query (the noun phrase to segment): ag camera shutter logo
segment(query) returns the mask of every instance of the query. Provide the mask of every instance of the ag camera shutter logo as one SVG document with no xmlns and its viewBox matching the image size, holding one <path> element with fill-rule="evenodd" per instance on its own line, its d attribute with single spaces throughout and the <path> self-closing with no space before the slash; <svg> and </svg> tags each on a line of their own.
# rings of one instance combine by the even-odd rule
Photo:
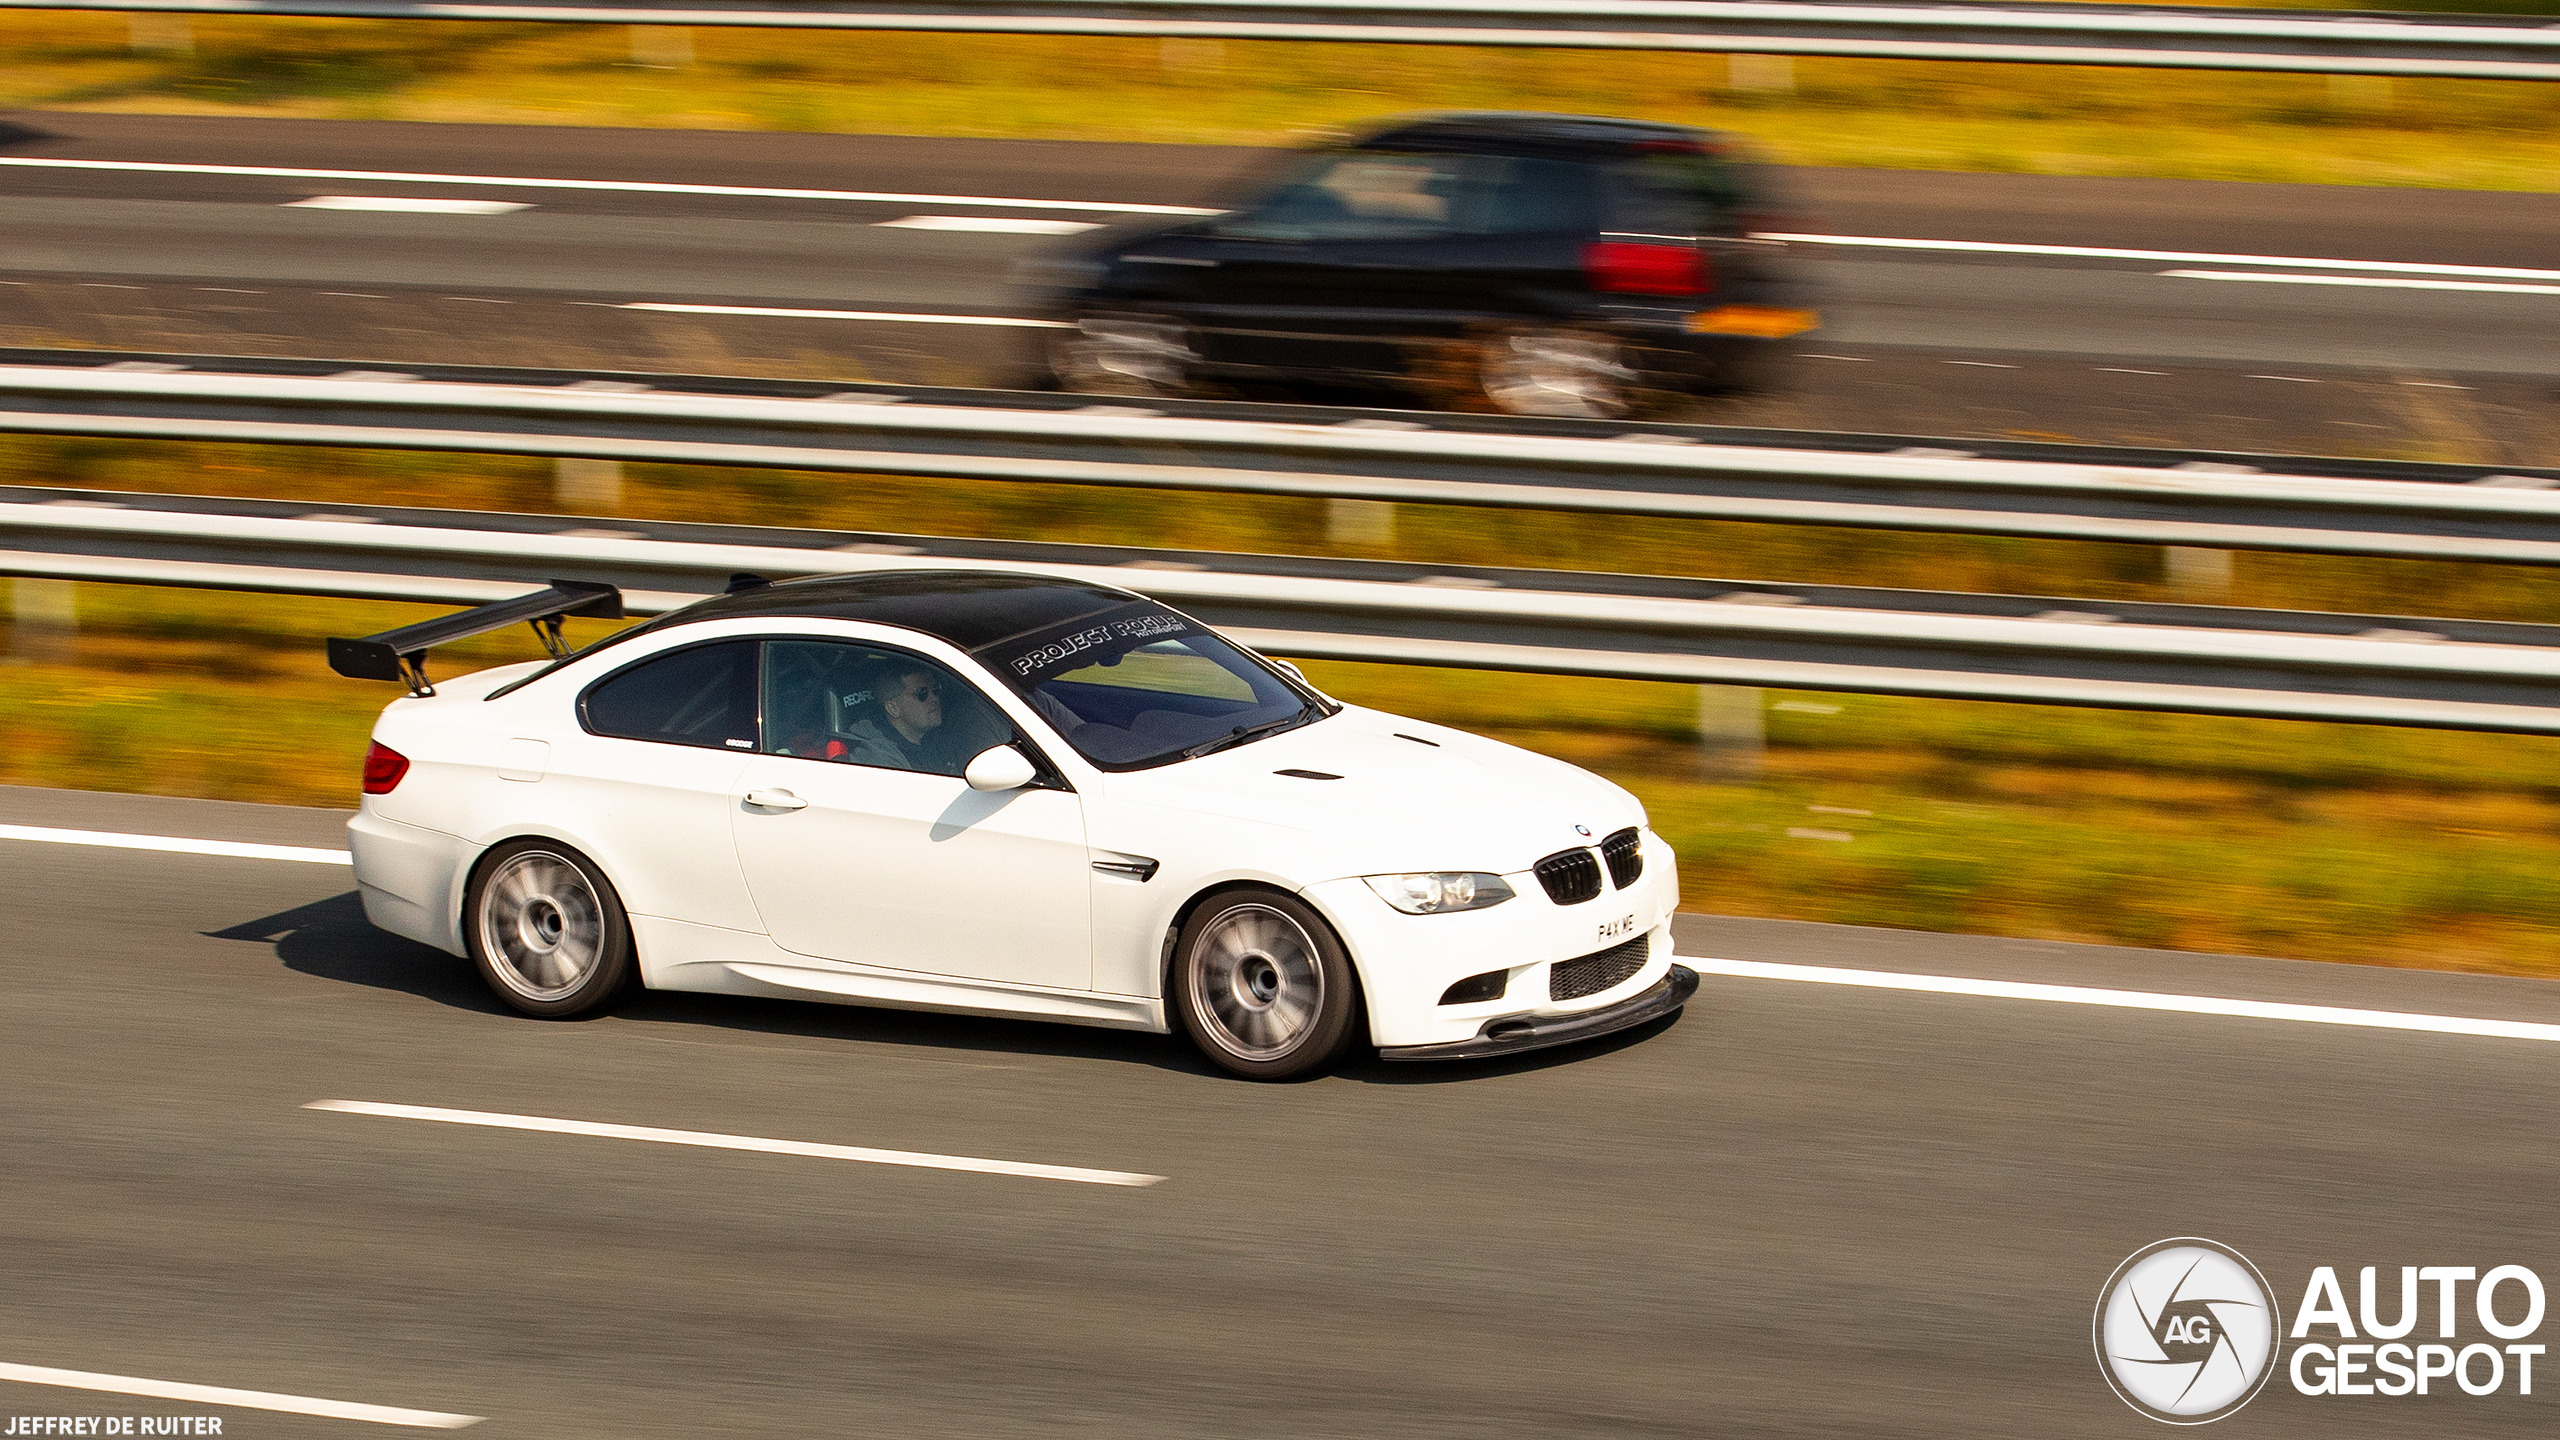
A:
<svg viewBox="0 0 2560 1440">
<path fill-rule="evenodd" d="M 2101 1292 L 2093 1321 L 2093 1340 L 2101 1369 L 2118 1395 L 2139 1412 L 2171 1424 L 2200 1424 L 2224 1418 L 2252 1400 L 2272 1375 L 2282 1326 L 2268 1286 L 2256 1267 L 2236 1251 L 2207 1239 L 2184 1237 L 2159 1241 L 2123 1261 Z"/>
</svg>

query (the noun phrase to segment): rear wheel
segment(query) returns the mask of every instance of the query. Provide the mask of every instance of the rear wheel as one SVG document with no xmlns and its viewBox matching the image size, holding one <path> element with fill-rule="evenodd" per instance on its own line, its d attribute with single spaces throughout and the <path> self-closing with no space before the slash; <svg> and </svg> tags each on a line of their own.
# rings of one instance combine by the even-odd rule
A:
<svg viewBox="0 0 2560 1440">
<path fill-rule="evenodd" d="M 1499 410 L 1518 415 L 1607 419 L 1623 418 L 1637 406 L 1641 378 L 1629 364 L 1623 345 L 1607 336 L 1563 328 L 1529 328 L 1500 333 L 1482 342 L 1478 381 L 1487 399 Z"/>
<path fill-rule="evenodd" d="M 1323 919 L 1301 901 L 1273 892 L 1240 892 L 1212 899 L 1193 915 L 1178 937 L 1173 964 L 1173 999 L 1183 1027 L 1209 1060 L 1232 1073 L 1257 1080 L 1285 1080 L 1315 1074 L 1339 1056 L 1352 1040 L 1359 1012 L 1358 983 L 1345 951 Z"/>
<path fill-rule="evenodd" d="M 568 847 L 546 840 L 518 840 L 496 847 L 478 869 L 465 898 L 465 926 L 468 948 L 485 981 L 502 1000 L 522 1013 L 543 1018 L 567 1018 L 597 1010 L 612 1000 L 630 980 L 635 968 L 628 919 L 616 893 L 586 857 Z"/>
</svg>

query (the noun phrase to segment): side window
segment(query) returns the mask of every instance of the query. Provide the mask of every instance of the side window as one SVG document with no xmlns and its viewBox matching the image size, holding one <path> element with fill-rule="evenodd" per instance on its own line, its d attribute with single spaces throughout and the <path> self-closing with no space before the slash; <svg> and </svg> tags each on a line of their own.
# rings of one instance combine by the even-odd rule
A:
<svg viewBox="0 0 2560 1440">
<path fill-rule="evenodd" d="M 973 686 L 937 664 L 905 652 L 844 642 L 775 640 L 764 648 L 764 747 L 769 753 L 951 776 L 960 775 L 970 759 L 987 748 L 1013 740 L 1014 726 Z"/>
<path fill-rule="evenodd" d="M 1735 166 L 1707 154 L 1671 152 L 1644 155 L 1611 167 L 1609 228 L 1612 232 L 1672 236 L 1732 235 L 1742 232 L 1741 213 L 1746 207 L 1741 179 Z"/>
<path fill-rule="evenodd" d="M 582 705 L 587 728 L 600 735 L 710 748 L 753 749 L 756 734 L 755 675 L 757 641 L 745 640 L 692 647 L 636 663 L 605 678 L 586 693 Z"/>
<path fill-rule="evenodd" d="M 1595 198 L 1587 167 L 1567 161 L 1466 154 L 1414 154 L 1358 151 L 1322 157 L 1251 209 L 1219 224 L 1215 233 L 1243 238 L 1302 240 L 1376 241 L 1579 232 L 1596 229 Z"/>
</svg>

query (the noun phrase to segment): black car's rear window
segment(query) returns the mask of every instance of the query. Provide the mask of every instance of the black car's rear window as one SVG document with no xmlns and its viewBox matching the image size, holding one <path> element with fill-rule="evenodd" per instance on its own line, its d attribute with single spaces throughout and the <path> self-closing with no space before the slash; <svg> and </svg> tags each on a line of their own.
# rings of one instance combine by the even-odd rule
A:
<svg viewBox="0 0 2560 1440">
<path fill-rule="evenodd" d="M 1408 152 L 1362 149 L 1313 153 L 1279 176 L 1275 184 L 1213 227 L 1213 233 L 1234 238 L 1298 241 L 1387 240 L 1593 232 L 1599 228 L 1598 183 L 1591 166 L 1568 160 L 1484 154 Z"/>
</svg>

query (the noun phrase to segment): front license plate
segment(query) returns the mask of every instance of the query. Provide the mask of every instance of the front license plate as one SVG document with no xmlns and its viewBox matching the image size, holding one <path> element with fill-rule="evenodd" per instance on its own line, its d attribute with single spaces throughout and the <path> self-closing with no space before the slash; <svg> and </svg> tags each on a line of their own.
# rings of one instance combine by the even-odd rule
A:
<svg viewBox="0 0 2560 1440">
<path fill-rule="evenodd" d="M 1820 322 L 1819 313 L 1813 310 L 1749 305 L 1729 305 L 1694 314 L 1685 325 L 1690 333 L 1739 335 L 1770 339 L 1783 338 L 1818 329 Z"/>
</svg>

